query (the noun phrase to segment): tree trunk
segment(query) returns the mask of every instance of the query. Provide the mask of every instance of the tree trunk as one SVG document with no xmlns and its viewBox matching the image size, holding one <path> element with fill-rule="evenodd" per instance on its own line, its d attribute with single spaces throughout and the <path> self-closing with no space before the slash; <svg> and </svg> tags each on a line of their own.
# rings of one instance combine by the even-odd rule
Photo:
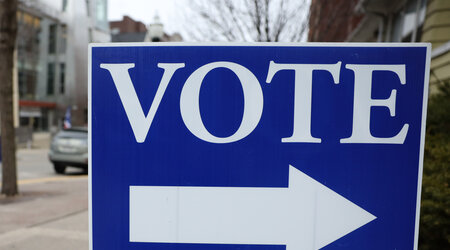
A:
<svg viewBox="0 0 450 250">
<path fill-rule="evenodd" d="M 17 29 L 17 20 L 16 16 L 17 10 L 17 0 L 0 0 L 0 81 L 0 119 L 2 159 L 2 188 L 1 193 L 10 196 L 18 194 L 16 163 L 16 153 L 15 134 L 13 112 L 13 70 L 14 50 L 16 41 Z"/>
</svg>

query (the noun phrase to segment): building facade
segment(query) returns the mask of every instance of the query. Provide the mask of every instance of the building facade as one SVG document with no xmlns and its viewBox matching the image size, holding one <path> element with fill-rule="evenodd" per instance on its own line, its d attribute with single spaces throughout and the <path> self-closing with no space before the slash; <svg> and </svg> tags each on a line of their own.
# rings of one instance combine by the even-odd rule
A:
<svg viewBox="0 0 450 250">
<path fill-rule="evenodd" d="M 18 29 L 15 77 L 17 100 L 17 125 L 21 127 L 30 127 L 37 131 L 60 127 L 67 108 L 72 109 L 72 124 L 81 126 L 87 124 L 87 50 L 89 42 L 109 42 L 110 38 L 107 16 L 107 0 L 63 0 L 59 1 L 49 0 L 19 0 Z"/>
<path fill-rule="evenodd" d="M 432 46 L 432 56 L 430 82 L 430 93 L 435 93 L 439 84 L 450 81 L 450 0 L 338 0 L 334 1 L 320 0 L 311 0 L 311 9 L 308 40 L 314 42 L 340 42 L 344 41 L 351 42 L 430 42 Z"/>
</svg>

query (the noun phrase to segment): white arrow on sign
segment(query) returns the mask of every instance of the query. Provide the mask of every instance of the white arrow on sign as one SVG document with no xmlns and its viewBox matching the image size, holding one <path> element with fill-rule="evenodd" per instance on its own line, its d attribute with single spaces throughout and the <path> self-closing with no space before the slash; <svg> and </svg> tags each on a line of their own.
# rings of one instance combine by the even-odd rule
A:
<svg viewBox="0 0 450 250">
<path fill-rule="evenodd" d="M 286 245 L 286 250 L 315 250 L 323 247 L 353 231 L 375 219 L 376 217 L 290 165 L 289 172 L 289 188 L 213 187 L 177 187 L 155 186 L 130 186 L 130 242 L 185 243 L 234 244 L 269 245 Z"/>
</svg>

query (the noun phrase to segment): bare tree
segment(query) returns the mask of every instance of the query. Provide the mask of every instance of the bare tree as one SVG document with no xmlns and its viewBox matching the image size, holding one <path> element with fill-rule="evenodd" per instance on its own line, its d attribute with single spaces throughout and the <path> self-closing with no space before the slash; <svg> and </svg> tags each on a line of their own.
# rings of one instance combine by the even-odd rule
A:
<svg viewBox="0 0 450 250">
<path fill-rule="evenodd" d="M 16 195 L 18 192 L 16 166 L 16 157 L 15 134 L 13 118 L 13 85 L 12 81 L 14 60 L 14 51 L 17 33 L 17 20 L 16 16 L 17 10 L 17 0 L 0 0 L 0 58 L 2 59 L 0 63 L 0 117 L 1 121 L 0 126 L 1 131 L 2 165 L 2 188 L 1 193 L 10 196 Z"/>
<path fill-rule="evenodd" d="M 306 33 L 308 24 L 309 0 L 194 0 L 189 2 L 191 13 L 186 28 L 191 36 L 196 40 L 207 41 L 240 41 L 277 42 L 281 41 L 290 42 L 296 42 L 306 38 Z"/>
</svg>

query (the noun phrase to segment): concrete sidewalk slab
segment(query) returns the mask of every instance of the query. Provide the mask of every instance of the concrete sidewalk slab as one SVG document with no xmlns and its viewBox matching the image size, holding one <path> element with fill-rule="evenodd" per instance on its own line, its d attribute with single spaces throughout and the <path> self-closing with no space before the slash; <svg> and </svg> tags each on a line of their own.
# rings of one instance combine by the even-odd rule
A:
<svg viewBox="0 0 450 250">
<path fill-rule="evenodd" d="M 34 249 L 38 250 L 43 249 L 49 250 L 54 249 L 88 249 L 88 183 L 87 176 L 66 176 L 64 177 L 51 179 L 47 178 L 37 179 L 27 184 L 20 185 L 21 195 L 12 198 L 0 197 L 0 249 Z"/>
<path fill-rule="evenodd" d="M 62 249 L 69 250 L 77 250 L 88 249 L 89 240 L 88 229 L 88 212 L 86 211 L 81 212 L 69 215 L 54 221 L 20 229 L 0 235 L 0 249 L 18 249 L 23 250 L 27 249 L 46 250 L 58 250 Z"/>
</svg>

